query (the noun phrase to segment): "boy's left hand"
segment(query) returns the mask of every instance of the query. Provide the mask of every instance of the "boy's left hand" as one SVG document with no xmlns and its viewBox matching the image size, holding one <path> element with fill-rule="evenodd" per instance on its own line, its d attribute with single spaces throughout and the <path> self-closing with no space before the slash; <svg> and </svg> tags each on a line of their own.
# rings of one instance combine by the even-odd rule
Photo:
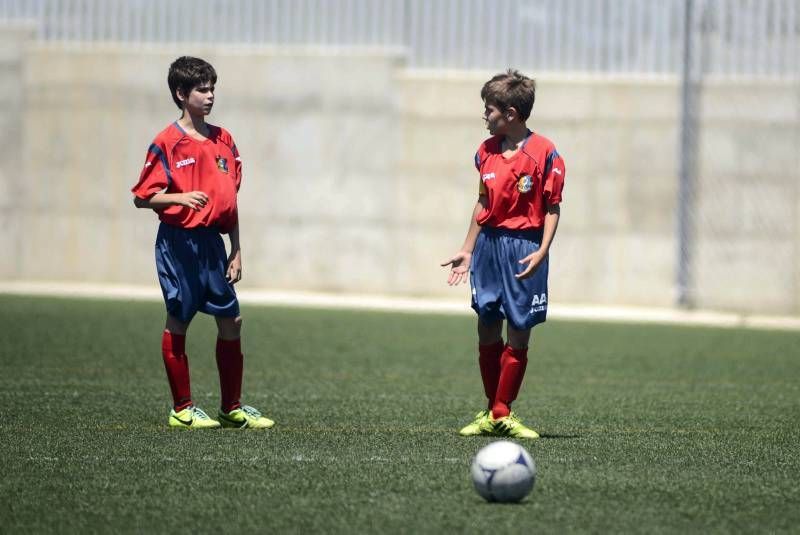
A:
<svg viewBox="0 0 800 535">
<path fill-rule="evenodd" d="M 519 264 L 528 264 L 523 271 L 515 275 L 515 278 L 520 280 L 525 279 L 533 275 L 546 256 L 540 249 L 518 261 Z"/>
<path fill-rule="evenodd" d="M 226 272 L 226 277 L 231 284 L 235 284 L 241 280 L 242 270 L 240 251 L 236 251 L 231 253 L 228 259 L 228 266 Z"/>
</svg>

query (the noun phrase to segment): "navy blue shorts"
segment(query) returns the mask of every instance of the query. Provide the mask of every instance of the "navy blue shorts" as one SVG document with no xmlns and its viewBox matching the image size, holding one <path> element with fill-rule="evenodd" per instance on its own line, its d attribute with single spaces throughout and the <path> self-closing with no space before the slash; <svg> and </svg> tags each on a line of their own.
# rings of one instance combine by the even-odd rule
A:
<svg viewBox="0 0 800 535">
<path fill-rule="evenodd" d="M 541 263 L 535 273 L 522 281 L 513 276 L 524 270 L 525 265 L 517 262 L 539 249 L 542 237 L 542 230 L 529 230 L 517 231 L 488 227 L 482 227 L 472 257 L 470 271 L 470 281 L 472 289 L 472 307 L 478 314 L 481 321 L 486 325 L 506 318 L 512 327 L 518 330 L 528 329 L 546 320 L 548 297 L 548 257 Z"/>
<path fill-rule="evenodd" d="M 187 324 L 198 311 L 215 316 L 228 317 L 237 317 L 240 311 L 238 300 L 232 284 L 226 279 L 227 255 L 223 240 L 217 229 L 205 227 L 186 229 L 166 224 L 162 222 L 159 227 L 155 247 L 155 254 L 157 271 L 167 311 L 171 315 Z"/>
</svg>

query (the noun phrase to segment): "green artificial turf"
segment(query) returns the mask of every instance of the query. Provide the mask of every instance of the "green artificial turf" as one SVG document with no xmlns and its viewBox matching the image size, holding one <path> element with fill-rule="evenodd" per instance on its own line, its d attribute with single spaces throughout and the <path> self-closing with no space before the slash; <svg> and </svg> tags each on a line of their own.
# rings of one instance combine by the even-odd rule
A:
<svg viewBox="0 0 800 535">
<path fill-rule="evenodd" d="M 473 317 L 244 307 L 245 399 L 278 422 L 274 431 L 185 431 L 166 428 L 170 400 L 159 349 L 164 307 L 158 303 L 0 297 L 0 533 L 180 532 L 341 533 L 796 532 L 800 519 L 800 333 L 552 321 L 536 329 L 525 384 L 515 410 L 544 437 L 526 445 L 539 466 L 536 488 L 520 505 L 485 504 L 472 489 L 469 472 L 471 457 L 493 438 L 461 438 L 456 433 L 484 404 L 477 365 Z M 213 319 L 199 315 L 190 330 L 187 344 L 196 403 L 214 415 L 218 401 Z"/>
</svg>

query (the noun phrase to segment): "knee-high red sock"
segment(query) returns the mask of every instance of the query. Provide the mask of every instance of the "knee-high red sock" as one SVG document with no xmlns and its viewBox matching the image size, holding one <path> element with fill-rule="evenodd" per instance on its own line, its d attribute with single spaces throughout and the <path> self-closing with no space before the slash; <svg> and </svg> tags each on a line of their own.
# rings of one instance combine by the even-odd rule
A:
<svg viewBox="0 0 800 535">
<path fill-rule="evenodd" d="M 176 412 L 192 405 L 189 371 L 188 357 L 185 353 L 185 335 L 178 335 L 165 330 L 162 337 L 162 356 L 173 399 L 173 405 Z"/>
<path fill-rule="evenodd" d="M 527 348 L 521 349 L 516 349 L 507 344 L 501 356 L 500 363 L 500 377 L 497 392 L 492 410 L 492 415 L 495 419 L 504 417 L 510 414 L 510 405 L 516 398 L 519 392 L 525 373 L 527 362 Z"/>
<path fill-rule="evenodd" d="M 502 339 L 495 343 L 483 345 L 479 343 L 479 365 L 485 393 L 488 400 L 487 409 L 491 410 L 495 400 L 501 369 L 501 357 L 504 347 L 504 343 Z"/>
<path fill-rule="evenodd" d="M 240 400 L 243 371 L 243 355 L 241 351 L 241 343 L 240 339 L 232 340 L 224 340 L 218 337 L 216 347 L 216 358 L 220 381 L 221 401 L 221 407 L 224 412 L 229 412 L 241 406 Z"/>
</svg>

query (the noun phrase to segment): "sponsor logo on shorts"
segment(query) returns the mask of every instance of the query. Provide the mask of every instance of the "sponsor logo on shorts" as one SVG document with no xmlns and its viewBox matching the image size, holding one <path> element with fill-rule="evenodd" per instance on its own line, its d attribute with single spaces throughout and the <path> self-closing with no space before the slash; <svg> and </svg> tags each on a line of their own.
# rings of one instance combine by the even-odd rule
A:
<svg viewBox="0 0 800 535">
<path fill-rule="evenodd" d="M 542 312 L 547 310 L 547 293 L 543 293 L 539 295 L 534 295 L 531 305 L 530 313 Z"/>
<path fill-rule="evenodd" d="M 195 159 L 192 157 L 176 162 L 176 168 L 180 168 L 195 163 Z"/>
</svg>

